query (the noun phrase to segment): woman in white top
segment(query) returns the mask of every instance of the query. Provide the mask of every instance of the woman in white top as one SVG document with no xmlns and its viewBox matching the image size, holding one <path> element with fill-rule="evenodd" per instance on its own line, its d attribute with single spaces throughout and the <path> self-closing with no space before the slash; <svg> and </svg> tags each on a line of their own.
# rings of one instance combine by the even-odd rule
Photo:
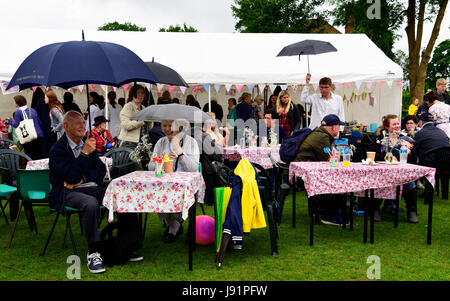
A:
<svg viewBox="0 0 450 301">
<path fill-rule="evenodd" d="M 97 92 L 93 91 L 89 93 L 89 108 L 91 128 L 92 130 L 94 127 L 94 121 L 96 117 L 103 115 L 102 111 L 99 106 L 98 104 L 101 100 L 100 101 L 100 96 Z M 90 131 L 89 130 L 89 116 L 87 116 L 86 123 L 86 132 Z"/>
<path fill-rule="evenodd" d="M 170 120 L 163 120 L 161 124 L 162 131 L 166 136 L 159 139 L 154 148 L 152 157 L 162 156 L 164 154 L 170 157 L 170 160 L 174 160 L 174 172 L 195 172 L 199 171 L 199 165 L 200 155 L 198 145 L 195 139 L 186 134 L 190 129 L 190 123 L 186 120 L 179 119 L 174 121 Z M 164 233 L 164 242 L 169 243 L 173 242 L 183 231 L 181 213 L 160 213 L 158 215 L 161 221 L 164 221 L 169 224 Z M 154 170 L 156 166 L 152 159 L 148 165 L 149 170 Z"/>
<path fill-rule="evenodd" d="M 116 103 L 116 94 L 113 90 L 108 93 L 108 101 L 109 99 L 108 108 L 108 114 L 109 126 L 109 130 L 111 134 L 112 137 L 115 138 L 119 135 L 120 129 L 120 111 L 122 110 L 122 106 L 120 104 Z"/>
<path fill-rule="evenodd" d="M 64 109 L 62 105 L 57 98 L 56 94 L 52 91 L 48 91 L 45 95 L 44 99 L 46 104 L 48 104 L 50 110 L 51 128 L 52 132 L 57 134 L 57 140 L 59 140 L 63 135 L 65 131 L 63 125 L 63 121 Z"/>
</svg>

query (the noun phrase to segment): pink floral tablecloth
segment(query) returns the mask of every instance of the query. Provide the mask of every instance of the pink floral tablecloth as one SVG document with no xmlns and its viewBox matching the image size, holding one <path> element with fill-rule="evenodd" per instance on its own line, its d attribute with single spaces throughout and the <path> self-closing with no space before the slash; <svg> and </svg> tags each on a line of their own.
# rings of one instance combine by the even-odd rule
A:
<svg viewBox="0 0 450 301">
<path fill-rule="evenodd" d="M 103 204 L 109 211 L 109 215 L 108 219 L 111 223 L 114 217 L 113 212 L 140 212 L 163 213 L 170 213 L 181 212 L 183 220 L 188 217 L 188 210 L 195 202 L 195 193 L 198 193 L 197 197 L 198 203 L 203 203 L 206 185 L 200 172 L 177 172 L 165 174 L 161 177 L 155 177 L 154 171 L 136 171 L 112 180 L 108 186 L 103 200 Z"/>
<path fill-rule="evenodd" d="M 273 166 L 268 156 L 269 152 L 275 160 L 279 162 L 282 162 L 279 155 L 279 151 L 280 147 L 269 147 L 271 148 L 259 147 L 247 148 L 243 149 L 239 147 L 233 147 L 225 147 L 223 154 L 223 159 L 227 159 L 231 161 L 239 161 L 244 158 L 248 159 L 250 161 L 258 164 L 267 169 L 272 168 Z"/>
<path fill-rule="evenodd" d="M 304 182 L 305 188 L 309 197 L 320 194 L 332 194 L 354 192 L 358 195 L 363 196 L 363 192 L 368 189 L 375 189 L 375 198 L 392 199 L 396 199 L 396 186 L 414 181 L 422 177 L 426 177 L 429 182 L 434 186 L 434 181 L 435 169 L 433 168 L 410 164 L 386 165 L 387 164 L 367 165 L 360 163 L 351 163 L 349 167 L 343 167 L 341 162 L 338 167 L 331 167 L 328 162 L 291 162 L 289 170 L 289 176 L 291 183 L 294 175 L 301 178 Z"/>
<path fill-rule="evenodd" d="M 39 170 L 48 169 L 49 167 L 49 158 L 48 158 L 43 159 L 30 161 L 27 162 L 26 169 L 29 170 Z M 106 174 L 105 178 L 110 179 L 109 167 L 112 166 L 113 161 L 112 158 L 102 156 L 100 159 L 105 165 L 106 167 Z"/>
</svg>

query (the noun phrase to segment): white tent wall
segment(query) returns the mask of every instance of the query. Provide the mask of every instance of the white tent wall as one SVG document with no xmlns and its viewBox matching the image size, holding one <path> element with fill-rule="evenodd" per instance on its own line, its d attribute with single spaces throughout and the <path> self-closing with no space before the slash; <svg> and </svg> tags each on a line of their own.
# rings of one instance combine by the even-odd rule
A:
<svg viewBox="0 0 450 301">
<path fill-rule="evenodd" d="M 345 103 L 347 121 L 356 120 L 365 123 L 380 122 L 382 115 L 388 113 L 401 114 L 401 87 L 395 84 L 395 80 L 402 78 L 402 69 L 383 54 L 372 41 L 362 34 L 252 34 L 230 33 L 170 33 L 103 31 L 85 31 L 86 40 L 106 41 L 120 44 L 132 50 L 145 61 L 155 61 L 168 66 L 179 72 L 190 85 L 181 98 L 182 103 L 188 94 L 193 94 L 202 106 L 208 101 L 208 92 L 200 89 L 194 92 L 191 87 L 195 85 L 210 84 L 211 98 L 217 98 L 227 114 L 227 99 L 232 96 L 226 95 L 224 84 L 267 84 L 282 83 L 290 85 L 303 84 L 307 69 L 307 58 L 302 56 L 300 62 L 298 57 L 275 57 L 284 46 L 306 39 L 315 39 L 329 42 L 337 48 L 337 52 L 309 56 L 312 77 L 311 83 L 317 85 L 320 78 L 328 76 L 336 83 L 353 83 L 351 89 L 344 88 L 336 89 L 335 93 L 350 98 L 352 91 L 359 95 L 363 89 L 375 96 L 376 102 L 374 107 L 370 106 L 367 99 Z M 0 80 L 9 80 L 25 58 L 35 50 L 47 44 L 81 39 L 81 30 L 75 31 L 24 29 L 8 30 L 0 29 L 1 36 L 8 36 L 8 46 L 0 47 Z M 4 95 L 0 91 L 0 117 L 10 117 L 14 109 L 12 98 L 15 94 Z M 86 106 L 86 97 L 84 89 L 82 95 L 78 91 L 74 94 L 75 102 L 84 110 Z M 299 103 L 301 87 L 292 96 L 295 103 Z M 31 104 L 31 88 L 23 93 Z M 156 102 L 158 93 L 156 86 L 152 85 L 153 96 Z M 233 97 L 237 99 L 244 92 L 249 90 L 245 87 Z M 174 89 L 173 98 L 181 93 L 178 87 Z M 57 90 L 57 95 L 61 101 L 64 90 Z M 218 94 L 215 90 L 214 84 L 222 84 Z M 354 82 L 363 82 L 359 90 L 355 87 Z M 370 89 L 365 86 L 365 81 L 374 83 Z M 387 81 L 394 81 L 392 88 L 387 85 Z M 380 81 L 384 83 L 379 88 L 375 83 Z M 255 85 L 253 96 L 256 96 L 258 89 Z M 319 93 L 310 87 L 310 92 Z M 122 97 L 118 88 L 118 98 Z"/>
</svg>

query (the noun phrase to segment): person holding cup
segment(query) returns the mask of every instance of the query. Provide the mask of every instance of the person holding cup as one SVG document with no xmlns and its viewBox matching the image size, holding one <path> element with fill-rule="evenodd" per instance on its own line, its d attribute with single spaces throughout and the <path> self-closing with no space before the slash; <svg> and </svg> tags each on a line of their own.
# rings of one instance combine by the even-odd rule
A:
<svg viewBox="0 0 450 301">
<path fill-rule="evenodd" d="M 195 172 L 199 171 L 199 162 L 200 156 L 198 144 L 195 139 L 186 134 L 190 131 L 190 125 L 188 121 L 183 119 L 178 119 L 176 120 L 162 120 L 161 127 L 165 136 L 159 139 L 154 148 L 152 158 L 148 165 L 149 170 L 155 170 L 156 164 L 153 160 L 153 158 L 165 154 L 173 163 L 173 172 Z M 168 226 L 164 232 L 164 242 L 169 243 L 173 242 L 183 231 L 181 213 L 161 213 L 157 215 L 161 221 L 165 221 Z M 166 165 L 166 168 L 170 169 L 170 165 Z"/>
</svg>

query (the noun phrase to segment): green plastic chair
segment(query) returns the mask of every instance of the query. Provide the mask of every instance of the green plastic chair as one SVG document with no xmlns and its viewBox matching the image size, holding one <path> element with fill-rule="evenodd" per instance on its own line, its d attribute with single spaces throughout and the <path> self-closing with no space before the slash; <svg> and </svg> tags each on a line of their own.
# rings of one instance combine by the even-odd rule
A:
<svg viewBox="0 0 450 301">
<path fill-rule="evenodd" d="M 10 225 L 9 224 L 5 210 L 8 203 L 8 199 L 10 195 L 16 191 L 17 191 L 17 188 L 15 187 L 4 184 L 0 184 L 0 207 L 1 213 L 4 217 L 6 224 Z M 6 201 L 5 205 L 2 204 L 3 200 L 7 200 Z"/>
<path fill-rule="evenodd" d="M 35 216 L 34 217 L 33 206 L 49 206 L 48 196 L 51 189 L 51 185 L 49 179 L 49 170 L 29 170 L 17 169 L 16 174 L 17 190 L 20 202 L 19 209 L 11 234 L 8 245 L 8 248 L 10 248 L 15 232 L 17 224 L 18 223 L 22 207 L 24 207 L 27 218 L 30 223 L 31 228 L 37 235 L 38 233 Z"/>
</svg>

